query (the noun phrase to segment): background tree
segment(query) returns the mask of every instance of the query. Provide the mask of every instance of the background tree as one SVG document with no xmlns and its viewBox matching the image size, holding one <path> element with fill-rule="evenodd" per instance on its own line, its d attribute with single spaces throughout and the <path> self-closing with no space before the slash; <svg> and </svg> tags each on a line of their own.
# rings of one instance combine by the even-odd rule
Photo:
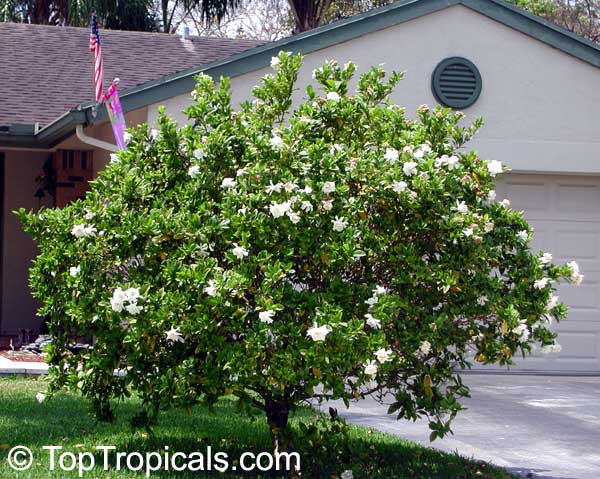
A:
<svg viewBox="0 0 600 479">
<path fill-rule="evenodd" d="M 196 10 L 190 10 L 185 18 L 185 11 L 178 14 L 179 21 L 188 25 L 201 36 L 217 36 L 233 38 L 246 38 L 270 41 L 275 41 L 290 35 L 293 29 L 294 21 L 287 0 L 244 0 L 234 12 L 228 11 L 220 22 L 205 19 Z"/>
<path fill-rule="evenodd" d="M 182 23 L 193 25 L 198 33 L 224 36 L 262 39 L 272 41 L 294 33 L 299 33 L 344 18 L 392 3 L 392 0 L 166 0 L 134 0 L 126 2 L 79 0 L 44 1 L 40 0 L 0 0 L 0 20 L 47 24 L 63 24 L 87 27 L 91 10 L 96 9 L 104 28 L 175 32 Z M 596 42 L 600 41 L 600 0 L 509 0 L 513 3 L 570 31 Z"/>
<path fill-rule="evenodd" d="M 259 0 L 251 0 L 246 2 L 240 1 L 237 5 L 224 3 L 220 7 L 220 20 L 214 16 L 210 8 L 206 10 L 202 4 L 195 5 L 189 9 L 184 9 L 180 18 L 192 19 L 198 31 L 232 36 L 268 39 L 279 38 L 287 34 L 298 33 L 329 23 L 393 3 L 393 0 L 309 0 L 303 1 L 287 0 L 287 7 L 276 0 L 263 1 Z M 515 4 L 572 32 L 596 42 L 600 41 L 600 0 L 512 0 Z M 252 21 L 252 13 L 259 12 L 268 5 L 271 14 L 265 18 L 259 13 L 258 17 L 264 21 L 263 28 L 257 28 Z M 220 21 L 225 23 L 219 28 Z"/>
<path fill-rule="evenodd" d="M 102 27 L 112 29 L 152 31 L 158 31 L 159 26 L 151 0 L 133 0 L 125 2 L 113 1 L 67 0 L 52 1 L 30 0 L 25 1 L 7 0 L 1 0 L 0 7 L 0 20 L 38 24 L 79 26 L 84 27 L 89 26 L 90 17 L 93 11 L 97 13 Z"/>
<path fill-rule="evenodd" d="M 576 34 L 595 42 L 600 42 L 600 0 L 513 0 L 515 4 L 560 26 Z"/>
</svg>

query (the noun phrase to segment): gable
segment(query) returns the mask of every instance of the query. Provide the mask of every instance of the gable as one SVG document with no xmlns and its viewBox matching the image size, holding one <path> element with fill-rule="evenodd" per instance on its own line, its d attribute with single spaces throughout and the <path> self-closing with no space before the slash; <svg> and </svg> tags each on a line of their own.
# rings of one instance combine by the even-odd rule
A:
<svg viewBox="0 0 600 479">
<path fill-rule="evenodd" d="M 481 72 L 483 87 L 478 101 L 464 112 L 471 118 L 483 116 L 485 125 L 473 144 L 486 157 L 505 161 L 515 169 L 526 171 L 598 171 L 595 159 L 600 157 L 600 124 L 595 120 L 594 113 L 600 106 L 600 70 L 593 65 L 462 5 L 456 5 L 308 53 L 299 77 L 299 86 L 312 83 L 311 70 L 331 58 L 341 63 L 351 60 L 357 63 L 360 72 L 374 64 L 384 63 L 386 70 L 398 70 L 407 72 L 391 98 L 405 108 L 410 116 L 422 102 L 433 106 L 436 102 L 431 89 L 431 76 L 437 64 L 447 57 L 460 56 L 471 60 Z M 270 68 L 265 67 L 237 76 L 231 81 L 235 103 L 249 98 L 252 88 Z M 157 104 L 165 104 L 168 113 L 185 122 L 184 116 L 179 112 L 192 101 L 187 93 L 152 105 L 149 109 L 149 123 L 155 123 Z M 302 96 L 298 92 L 296 102 Z"/>
</svg>

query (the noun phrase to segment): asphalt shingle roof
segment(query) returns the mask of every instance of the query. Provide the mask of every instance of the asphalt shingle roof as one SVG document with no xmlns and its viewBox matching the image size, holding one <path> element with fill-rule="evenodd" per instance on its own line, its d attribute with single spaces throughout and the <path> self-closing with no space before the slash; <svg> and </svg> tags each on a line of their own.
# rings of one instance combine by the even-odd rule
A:
<svg viewBox="0 0 600 479">
<path fill-rule="evenodd" d="M 93 55 L 89 48 L 89 28 L 47 26 L 0 22 L 0 126 L 15 123 L 39 123 L 44 126 L 79 104 L 94 100 L 93 65 Z M 228 57 L 264 43 L 260 41 L 205 37 L 191 37 L 185 40 L 176 35 L 126 31 L 100 30 L 104 63 L 104 82 L 105 90 L 115 76 L 121 79 L 119 87 L 121 91 L 161 77 Z"/>
</svg>

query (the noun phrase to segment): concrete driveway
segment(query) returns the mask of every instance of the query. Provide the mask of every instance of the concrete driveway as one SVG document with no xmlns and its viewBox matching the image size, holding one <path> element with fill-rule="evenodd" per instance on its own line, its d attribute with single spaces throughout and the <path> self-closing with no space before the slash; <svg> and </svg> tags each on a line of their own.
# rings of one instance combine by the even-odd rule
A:
<svg viewBox="0 0 600 479">
<path fill-rule="evenodd" d="M 550 479 L 600 479 L 600 377 L 574 377 L 486 374 L 469 374 L 464 376 L 465 383 L 471 387 L 471 398 L 463 401 L 468 410 L 461 412 L 453 424 L 454 435 L 432 443 L 428 441 L 429 429 L 425 422 L 396 421 L 394 417 L 386 414 L 386 408 L 371 400 L 367 400 L 352 404 L 348 411 L 341 403 L 337 410 L 350 422 L 379 429 L 425 445 L 448 451 L 457 451 L 462 455 L 490 462 L 526 477 Z"/>
</svg>

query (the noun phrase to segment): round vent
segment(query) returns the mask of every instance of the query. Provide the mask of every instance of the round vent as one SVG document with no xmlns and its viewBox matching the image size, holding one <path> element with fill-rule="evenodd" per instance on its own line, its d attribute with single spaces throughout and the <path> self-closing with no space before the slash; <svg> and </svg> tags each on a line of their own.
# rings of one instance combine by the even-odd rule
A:
<svg viewBox="0 0 600 479">
<path fill-rule="evenodd" d="M 432 80 L 432 90 L 437 100 L 444 105 L 453 108 L 465 108 L 471 106 L 478 98 L 480 94 L 482 86 L 482 81 L 481 76 L 476 66 L 467 59 L 459 57 L 452 57 L 444 60 L 438 64 L 433 73 Z"/>
</svg>

